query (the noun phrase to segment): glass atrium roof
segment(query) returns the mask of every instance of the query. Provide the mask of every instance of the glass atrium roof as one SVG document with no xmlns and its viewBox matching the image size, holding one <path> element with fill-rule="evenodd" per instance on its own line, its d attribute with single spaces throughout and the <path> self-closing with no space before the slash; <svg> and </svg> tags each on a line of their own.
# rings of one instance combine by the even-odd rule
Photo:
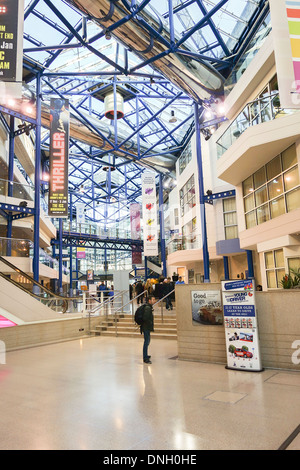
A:
<svg viewBox="0 0 300 470">
<path fill-rule="evenodd" d="M 126 200 L 133 202 L 140 197 L 139 177 L 144 168 L 153 168 L 167 176 L 171 176 L 176 161 L 193 131 L 194 113 L 194 95 L 188 91 L 193 88 L 198 65 L 204 64 L 205 78 L 211 74 L 215 83 L 224 81 L 228 77 L 253 37 L 268 9 L 268 0 L 118 0 L 114 2 L 102 0 L 25 0 L 24 45 L 24 76 L 30 88 L 35 89 L 34 73 L 38 70 L 42 72 L 42 89 L 43 105 L 47 106 L 51 97 L 57 95 L 69 99 L 72 115 L 82 126 L 89 122 L 89 132 L 106 136 L 112 144 L 110 149 L 90 145 L 89 137 L 84 141 L 71 140 L 70 157 L 70 188 L 78 200 L 85 199 L 89 209 L 95 210 L 91 218 L 97 219 L 95 204 L 105 201 L 111 203 Z M 94 91 L 113 84 L 126 90 L 128 97 L 124 104 L 124 118 L 116 121 L 107 119 L 104 115 L 104 102 L 98 99 Z M 183 81 L 172 78 L 172 61 L 177 54 L 180 66 L 187 71 Z M 130 23 L 133 31 L 145 38 L 146 44 L 132 44 L 133 40 L 126 29 Z M 48 154 L 48 128 L 43 130 L 43 149 L 46 159 Z M 209 94 L 200 101 L 203 110 L 210 106 L 211 100 Z M 108 172 L 102 169 L 106 166 L 117 170 Z M 169 122 L 174 113 L 177 122 Z M 187 84 L 187 91 L 180 85 Z M 124 145 L 119 145 L 119 138 Z"/>
</svg>

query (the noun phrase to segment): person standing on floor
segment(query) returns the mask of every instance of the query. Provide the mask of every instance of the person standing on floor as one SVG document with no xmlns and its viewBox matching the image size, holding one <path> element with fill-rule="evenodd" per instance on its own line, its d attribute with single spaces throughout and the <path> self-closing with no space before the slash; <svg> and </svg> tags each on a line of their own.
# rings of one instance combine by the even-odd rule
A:
<svg viewBox="0 0 300 470">
<path fill-rule="evenodd" d="M 154 330 L 153 304 L 154 304 L 156 300 L 154 296 L 149 296 L 148 301 L 144 307 L 143 320 L 141 326 L 141 332 L 144 336 L 143 353 L 143 362 L 149 364 L 153 363 L 150 361 L 151 356 L 148 355 L 148 349 L 150 342 L 151 338 L 151 334 Z"/>
</svg>

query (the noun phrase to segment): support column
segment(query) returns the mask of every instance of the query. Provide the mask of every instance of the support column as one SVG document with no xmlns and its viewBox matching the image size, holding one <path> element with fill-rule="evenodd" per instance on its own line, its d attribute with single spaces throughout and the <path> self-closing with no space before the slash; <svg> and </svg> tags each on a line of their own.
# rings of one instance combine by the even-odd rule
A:
<svg viewBox="0 0 300 470">
<path fill-rule="evenodd" d="M 41 77 L 38 73 L 36 81 L 36 113 L 37 117 L 36 130 L 35 162 L 35 191 L 34 206 L 35 210 L 34 215 L 34 237 L 33 260 L 33 276 L 35 281 L 39 282 L 39 242 L 40 220 L 40 185 L 41 153 Z"/>
<path fill-rule="evenodd" d="M 72 282 L 72 273 L 73 269 L 72 264 L 72 247 L 70 244 L 69 251 L 69 270 L 70 268 L 69 281 L 70 285 L 69 286 L 69 293 L 71 297 L 73 295 Z M 72 227 L 72 216 L 73 210 L 72 197 L 72 193 L 70 193 L 70 227 Z"/>
<path fill-rule="evenodd" d="M 229 280 L 230 279 L 229 274 L 229 267 L 228 258 L 227 256 L 223 256 L 224 270 L 224 274 L 225 280 Z"/>
<path fill-rule="evenodd" d="M 62 235 L 63 223 L 63 219 L 61 218 L 59 218 L 59 290 L 61 294 L 62 292 L 63 283 L 62 280 L 63 271 L 62 254 Z"/>
<path fill-rule="evenodd" d="M 250 278 L 254 278 L 254 274 L 253 259 L 252 252 L 251 250 L 247 250 L 247 254 L 248 270 L 248 277 Z"/>
<path fill-rule="evenodd" d="M 204 282 L 206 283 L 210 282 L 209 265 L 209 255 L 207 241 L 206 216 L 205 209 L 204 190 L 203 173 L 202 158 L 201 141 L 199 119 L 199 108 L 197 102 L 194 105 L 195 128 L 196 138 L 196 149 L 197 159 L 198 179 L 199 190 L 200 208 L 200 215 L 202 243 L 203 254 L 204 276 Z"/>
<path fill-rule="evenodd" d="M 167 275 L 166 258 L 165 237 L 164 219 L 163 204 L 163 191 L 162 176 L 160 173 L 159 178 L 159 204 L 160 226 L 160 232 L 161 254 L 161 261 L 163 266 L 162 269 L 162 273 L 165 278 Z"/>
<path fill-rule="evenodd" d="M 10 123 L 9 146 L 9 151 L 8 174 L 8 190 L 7 195 L 12 198 L 13 192 L 14 170 L 14 140 L 15 122 L 15 118 L 12 116 L 10 116 Z M 6 235 L 7 239 L 6 254 L 7 256 L 11 256 L 11 249 L 12 227 L 12 212 L 9 212 L 7 219 L 7 231 Z"/>
</svg>

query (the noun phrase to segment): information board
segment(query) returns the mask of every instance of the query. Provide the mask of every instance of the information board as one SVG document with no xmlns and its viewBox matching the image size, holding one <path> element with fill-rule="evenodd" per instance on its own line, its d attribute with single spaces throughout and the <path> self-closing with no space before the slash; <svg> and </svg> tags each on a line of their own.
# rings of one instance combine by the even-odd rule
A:
<svg viewBox="0 0 300 470">
<path fill-rule="evenodd" d="M 255 283 L 252 279 L 250 280 L 222 281 L 222 296 L 226 343 L 227 361 L 227 367 L 231 369 L 236 369 L 252 371 L 262 371 L 259 344 L 259 339 L 255 298 Z"/>
</svg>

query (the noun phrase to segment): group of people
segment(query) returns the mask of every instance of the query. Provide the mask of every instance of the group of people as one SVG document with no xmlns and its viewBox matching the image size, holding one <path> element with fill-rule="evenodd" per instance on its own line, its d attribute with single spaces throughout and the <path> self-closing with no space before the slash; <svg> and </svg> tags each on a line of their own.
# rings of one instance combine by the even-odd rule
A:
<svg viewBox="0 0 300 470">
<path fill-rule="evenodd" d="M 157 300 L 164 299 L 166 306 L 167 310 L 173 310 L 173 302 L 175 298 L 174 292 L 175 284 L 185 284 L 181 277 L 175 279 L 177 280 L 173 280 L 169 277 L 165 278 L 162 275 L 158 280 L 154 279 L 147 279 L 145 283 L 140 280 L 131 285 L 130 298 L 137 298 L 137 305 L 141 304 L 145 302 L 152 296 Z"/>
<path fill-rule="evenodd" d="M 97 292 L 99 300 L 101 301 L 102 294 L 103 296 L 103 301 L 107 300 L 109 298 L 114 296 L 114 286 L 112 285 L 109 287 L 105 285 L 104 281 L 103 280 L 97 288 Z"/>
</svg>

